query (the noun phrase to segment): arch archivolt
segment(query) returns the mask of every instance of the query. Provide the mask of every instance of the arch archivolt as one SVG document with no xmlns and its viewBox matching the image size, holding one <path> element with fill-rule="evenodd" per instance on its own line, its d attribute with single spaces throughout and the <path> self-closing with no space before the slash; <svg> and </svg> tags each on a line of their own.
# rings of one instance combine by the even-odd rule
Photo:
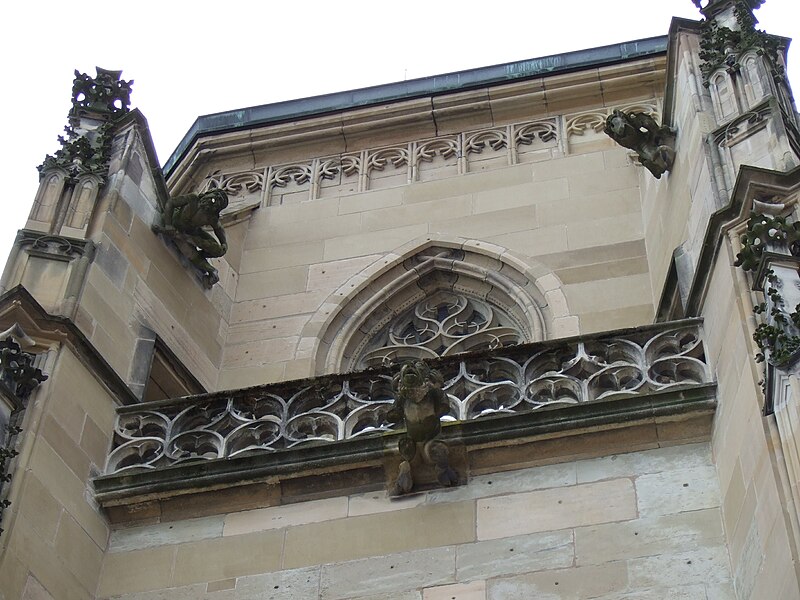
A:
<svg viewBox="0 0 800 600">
<path fill-rule="evenodd" d="M 434 239 L 426 237 L 411 242 L 377 260 L 342 284 L 308 321 L 298 347 L 297 359 L 312 359 L 314 374 L 350 371 L 373 365 L 383 356 L 385 360 L 395 357 L 399 346 L 401 358 L 428 357 L 496 345 L 533 341 L 578 334 L 578 318 L 570 314 L 559 277 L 538 263 L 495 244 L 454 237 Z"/>
</svg>

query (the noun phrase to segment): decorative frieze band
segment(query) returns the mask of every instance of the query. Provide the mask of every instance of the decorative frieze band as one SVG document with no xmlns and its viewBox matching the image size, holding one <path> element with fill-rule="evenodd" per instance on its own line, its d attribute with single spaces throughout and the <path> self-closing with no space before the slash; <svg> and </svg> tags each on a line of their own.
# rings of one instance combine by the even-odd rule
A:
<svg viewBox="0 0 800 600">
<path fill-rule="evenodd" d="M 205 180 L 200 192 L 219 187 L 232 197 L 261 193 L 266 205 L 277 203 L 271 198 L 288 190 L 302 192 L 307 199 L 320 198 L 323 187 L 339 185 L 352 192 L 363 192 L 376 187 L 375 180 L 391 176 L 394 186 L 425 180 L 428 172 L 440 170 L 443 176 L 461 175 L 474 171 L 513 165 L 535 159 L 526 157 L 541 152 L 563 154 L 569 154 L 569 138 L 601 133 L 607 117 L 616 108 L 658 116 L 658 103 L 653 100 L 622 107 L 614 107 L 557 117 L 548 118 L 413 141 L 407 143 L 312 159 L 307 161 L 276 165 L 254 170 L 211 175 Z M 433 173 L 429 178 L 439 178 Z"/>
<path fill-rule="evenodd" d="M 591 133 L 602 133 L 607 119 L 616 109 L 626 113 L 643 113 L 654 118 L 656 121 L 661 120 L 656 101 L 648 101 L 646 102 L 631 104 L 619 107 L 611 107 L 593 111 L 579 113 L 565 117 L 565 130 L 568 137 L 585 135 Z"/>
</svg>

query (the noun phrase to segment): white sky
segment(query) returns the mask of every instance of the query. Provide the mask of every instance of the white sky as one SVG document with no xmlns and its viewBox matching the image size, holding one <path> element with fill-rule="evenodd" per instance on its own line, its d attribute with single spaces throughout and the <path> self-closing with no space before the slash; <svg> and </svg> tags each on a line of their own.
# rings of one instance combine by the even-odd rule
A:
<svg viewBox="0 0 800 600">
<path fill-rule="evenodd" d="M 135 79 L 131 105 L 140 109 L 148 120 L 159 158 L 164 163 L 198 115 L 535 57 L 667 34 L 672 15 L 699 20 L 700 14 L 690 0 L 496 0 L 480 3 L 473 0 L 405 0 L 401 2 L 296 0 L 292 2 L 139 0 L 134 2 L 42 0 L 6 2 L 0 27 L 0 50 L 5 74 L 0 106 L 5 117 L 0 158 L 6 169 L 6 190 L 0 221 L 0 264 L 5 262 L 17 229 L 23 227 L 38 185 L 37 164 L 58 148 L 57 139 L 67 121 L 74 68 L 94 76 L 94 66 L 123 70 L 123 79 Z M 769 0 L 757 13 L 761 27 L 771 33 L 800 38 L 800 0 Z M 800 86 L 800 49 L 790 46 L 789 77 Z"/>
</svg>

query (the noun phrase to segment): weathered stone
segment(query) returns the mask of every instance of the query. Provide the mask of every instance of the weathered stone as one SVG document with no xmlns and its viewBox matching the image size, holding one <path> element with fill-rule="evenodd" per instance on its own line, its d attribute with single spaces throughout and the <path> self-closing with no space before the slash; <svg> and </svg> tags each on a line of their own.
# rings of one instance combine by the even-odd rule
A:
<svg viewBox="0 0 800 600">
<path fill-rule="evenodd" d="M 174 242 L 179 250 L 202 275 L 204 284 L 209 288 L 220 279 L 216 270 L 207 260 L 223 256 L 229 250 L 224 230 L 220 222 L 220 214 L 228 205 L 228 197 L 224 190 L 214 188 L 203 193 L 171 197 L 166 202 L 162 208 L 162 224 L 153 224 L 154 233 L 162 233 Z M 211 228 L 217 238 L 210 235 L 204 228 Z"/>
<path fill-rule="evenodd" d="M 479 540 L 496 539 L 520 534 L 562 529 L 576 526 L 632 519 L 637 516 L 635 495 L 632 482 L 628 479 L 616 479 L 610 481 L 530 492 L 479 500 L 477 508 L 477 531 Z M 515 515 L 515 519 L 508 519 L 509 514 Z"/>
<path fill-rule="evenodd" d="M 468 581 L 476 579 L 483 579 L 519 573 L 568 567 L 572 565 L 575 557 L 575 549 L 572 532 L 568 531 L 541 533 L 510 537 L 461 545 L 457 547 L 456 576 L 459 581 Z"/>
<path fill-rule="evenodd" d="M 395 598 L 394 594 L 398 594 L 419 588 L 455 582 L 455 548 L 445 547 L 404 553 L 323 566 L 320 593 L 320 600 L 340 600 L 368 595 L 386 594 L 387 598 Z"/>
<path fill-rule="evenodd" d="M 642 112 L 635 112 L 627 113 L 615 109 L 607 119 L 604 131 L 619 144 L 636 152 L 642 165 L 646 167 L 656 178 L 660 178 L 663 173 L 671 169 L 675 158 L 675 130 L 665 125 L 659 126 L 651 116 Z"/>
<path fill-rule="evenodd" d="M 118 529 L 112 532 L 109 543 L 109 552 L 123 552 L 164 545 L 170 545 L 218 537 L 222 537 L 223 527 L 223 517 L 218 516 L 196 519 L 191 519 L 122 529 Z"/>
</svg>

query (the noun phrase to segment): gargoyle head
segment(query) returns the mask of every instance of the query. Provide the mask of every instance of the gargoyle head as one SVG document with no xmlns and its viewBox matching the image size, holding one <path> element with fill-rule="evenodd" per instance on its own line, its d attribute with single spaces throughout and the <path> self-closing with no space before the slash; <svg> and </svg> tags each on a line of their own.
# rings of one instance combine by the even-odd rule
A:
<svg viewBox="0 0 800 600">
<path fill-rule="evenodd" d="M 228 198 L 226 192 L 221 189 L 215 188 L 210 190 L 209 190 L 200 195 L 199 200 L 200 204 L 207 210 L 210 209 L 217 214 L 218 214 L 228 206 Z"/>
<path fill-rule="evenodd" d="M 398 396 L 403 398 L 404 401 L 410 401 L 416 403 L 422 402 L 425 398 L 429 390 L 433 388 L 441 388 L 442 382 L 442 378 L 438 371 L 433 370 L 425 363 L 421 361 L 405 363 L 398 374 L 393 378 L 393 386 Z"/>
<path fill-rule="evenodd" d="M 617 139 L 626 135 L 626 129 L 629 125 L 629 121 L 627 115 L 621 111 L 615 109 L 608 117 L 603 131 L 613 139 Z"/>
</svg>

